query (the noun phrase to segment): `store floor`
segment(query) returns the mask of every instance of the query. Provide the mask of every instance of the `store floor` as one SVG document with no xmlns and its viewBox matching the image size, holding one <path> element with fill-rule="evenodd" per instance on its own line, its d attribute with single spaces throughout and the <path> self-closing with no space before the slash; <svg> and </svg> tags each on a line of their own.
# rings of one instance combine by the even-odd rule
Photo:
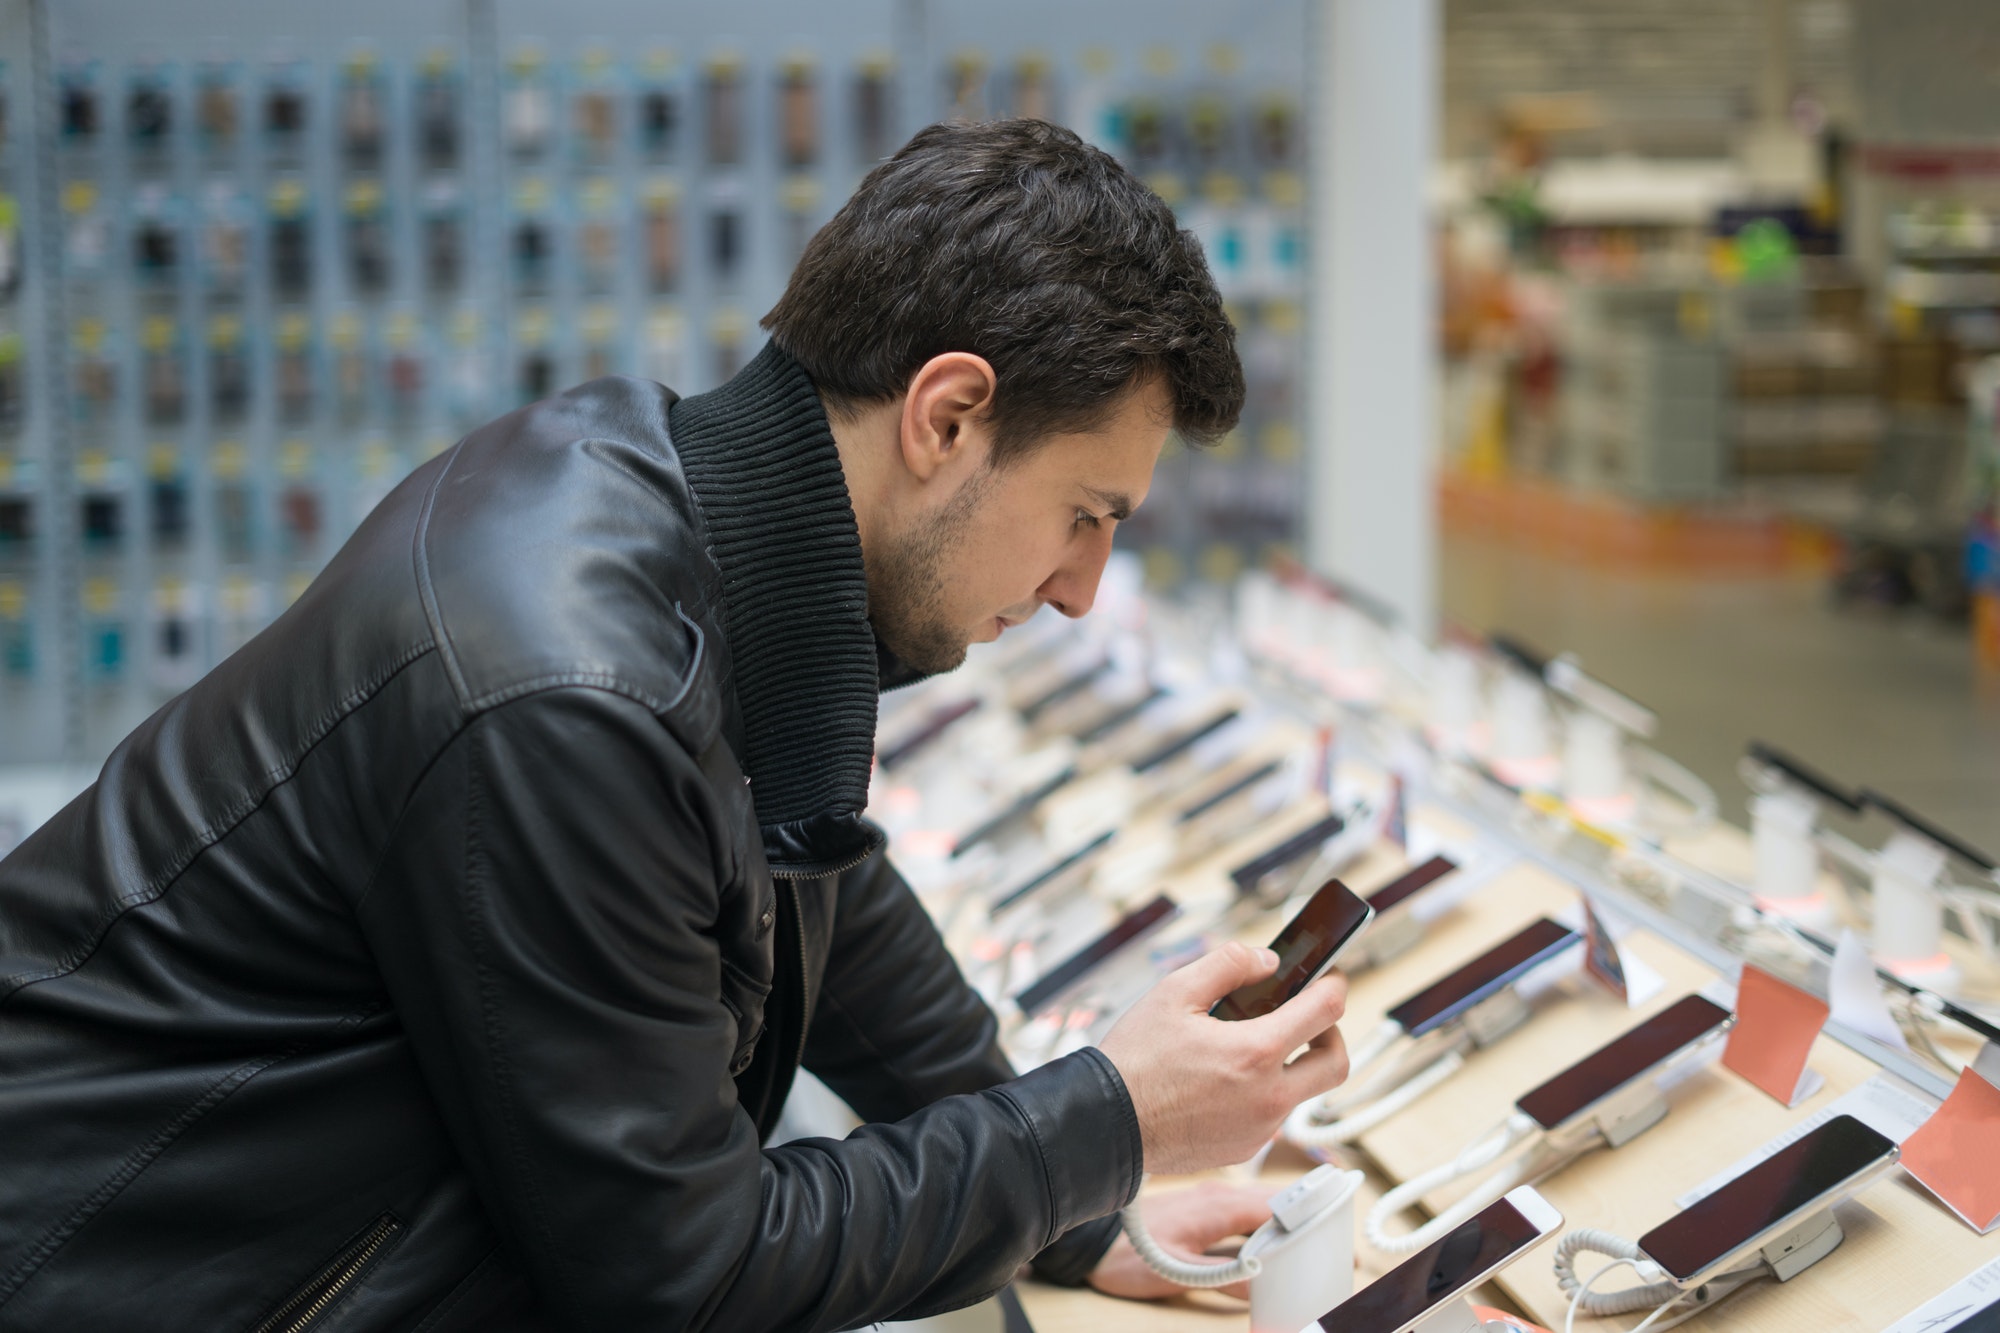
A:
<svg viewBox="0 0 2000 1333">
<path fill-rule="evenodd" d="M 1623 572 L 1567 561 L 1475 537 L 1447 535 L 1441 549 L 1442 615 L 1473 630 L 1506 629 L 1545 651 L 1573 651 L 1588 671 L 1654 708 L 1661 716 L 1658 746 L 1716 787 L 1726 818 L 1743 822 L 1745 791 L 1735 764 L 1750 737 L 1765 738 L 1850 784 L 1875 786 L 2000 856 L 2000 683 L 1977 672 L 1966 632 L 1917 615 L 1838 611 L 1829 604 L 1824 578 L 1803 576 L 1706 578 Z"/>
</svg>

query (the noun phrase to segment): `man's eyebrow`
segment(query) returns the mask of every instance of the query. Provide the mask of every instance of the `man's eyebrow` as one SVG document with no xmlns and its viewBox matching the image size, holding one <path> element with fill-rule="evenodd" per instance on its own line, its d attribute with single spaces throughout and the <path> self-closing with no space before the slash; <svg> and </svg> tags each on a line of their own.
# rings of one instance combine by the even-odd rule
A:
<svg viewBox="0 0 2000 1333">
<path fill-rule="evenodd" d="M 1129 496 L 1122 492 L 1107 492 L 1086 485 L 1081 488 L 1086 495 L 1097 504 L 1108 511 L 1110 517 L 1121 522 L 1129 518 L 1134 506 Z"/>
</svg>

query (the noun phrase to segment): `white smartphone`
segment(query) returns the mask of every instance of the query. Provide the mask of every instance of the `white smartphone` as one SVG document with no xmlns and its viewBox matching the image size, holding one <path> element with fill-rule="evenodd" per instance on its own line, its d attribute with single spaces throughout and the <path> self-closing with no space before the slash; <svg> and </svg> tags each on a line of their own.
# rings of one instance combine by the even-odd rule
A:
<svg viewBox="0 0 2000 1333">
<path fill-rule="evenodd" d="M 1300 1333 L 1408 1333 L 1443 1306 L 1459 1299 L 1562 1226 L 1561 1214 L 1530 1186 L 1515 1189 L 1340 1304 Z"/>
</svg>

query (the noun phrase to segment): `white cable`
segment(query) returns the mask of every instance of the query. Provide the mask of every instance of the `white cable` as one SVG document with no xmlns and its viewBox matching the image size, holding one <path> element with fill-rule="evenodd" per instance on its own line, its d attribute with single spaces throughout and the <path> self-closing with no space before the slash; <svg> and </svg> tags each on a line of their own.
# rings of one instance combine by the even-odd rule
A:
<svg viewBox="0 0 2000 1333">
<path fill-rule="evenodd" d="M 1663 1300 L 1678 1299 L 1682 1290 L 1664 1279 L 1665 1274 L 1634 1242 L 1610 1232 L 1592 1228 L 1581 1228 L 1562 1235 L 1553 1260 L 1558 1286 L 1583 1312 L 1596 1316 L 1630 1313 L 1656 1306 Z M 1627 1261 L 1641 1277 L 1648 1280 L 1645 1285 L 1602 1293 L 1592 1292 L 1574 1276 L 1574 1259 L 1580 1252 L 1592 1252 Z"/>
<path fill-rule="evenodd" d="M 1121 1223 L 1125 1234 L 1142 1260 L 1157 1273 L 1180 1286 L 1198 1289 L 1217 1288 L 1250 1279 L 1261 1271 L 1261 1262 L 1253 1256 L 1204 1263 L 1180 1259 L 1164 1250 L 1145 1228 L 1136 1201 L 1121 1211 Z"/>
<path fill-rule="evenodd" d="M 1283 1132 L 1287 1140 L 1303 1148 L 1329 1148 L 1350 1142 L 1400 1112 L 1434 1087 L 1448 1079 L 1462 1067 L 1464 1058 L 1460 1052 L 1451 1050 L 1395 1089 L 1330 1123 L 1320 1122 L 1321 1105 L 1318 1098 L 1294 1109 L 1284 1125 Z"/>
<path fill-rule="evenodd" d="M 1568 1232 L 1560 1239 L 1553 1263 L 1559 1288 L 1571 1299 L 1565 1333 L 1572 1328 L 1577 1311 L 1596 1316 L 1616 1315 L 1651 1309 L 1647 1318 L 1629 1332 L 1668 1328 L 1712 1306 L 1741 1286 L 1771 1271 L 1761 1258 L 1744 1267 L 1717 1276 L 1688 1291 L 1667 1280 L 1665 1271 L 1632 1241 L 1601 1229 L 1583 1228 Z M 1590 1290 L 1596 1281 L 1614 1268 L 1628 1265 L 1645 1281 L 1643 1285 L 1604 1293 Z M 1615 1259 L 1580 1283 L 1574 1273 L 1575 1256 L 1583 1251 L 1603 1254 Z M 1671 1306 L 1692 1301 L 1693 1308 L 1663 1326 L 1655 1323 Z"/>
<path fill-rule="evenodd" d="M 1698 832 L 1712 825 L 1718 816 L 1718 801 L 1714 789 L 1686 767 L 1650 747 L 1635 745 L 1629 751 L 1634 769 L 1640 771 L 1655 784 L 1677 795 L 1690 807 L 1691 813 L 1684 817 L 1669 821 L 1650 816 L 1647 821 L 1656 835 L 1679 835 Z"/>
<path fill-rule="evenodd" d="M 1342 1086 L 1311 1100 L 1317 1116 L 1333 1119 L 1349 1106 L 1363 1104 L 1391 1089 L 1386 1086 L 1399 1072 L 1393 1065 L 1371 1076 L 1369 1072 L 1382 1062 L 1382 1058 L 1403 1040 L 1403 1029 L 1392 1020 L 1384 1020 L 1350 1056 L 1348 1075 Z"/>
<path fill-rule="evenodd" d="M 1517 1145 L 1540 1131 L 1534 1120 L 1516 1111 L 1505 1122 L 1481 1136 L 1456 1157 L 1384 1193 L 1364 1220 L 1364 1234 L 1370 1245 L 1390 1256 L 1414 1253 L 1465 1222 L 1496 1199 L 1552 1168 L 1560 1160 L 1543 1146 L 1528 1151 L 1472 1189 L 1466 1196 L 1421 1226 L 1403 1235 L 1392 1235 L 1388 1227 L 1393 1218 L 1435 1189 L 1491 1166 Z"/>
<path fill-rule="evenodd" d="M 1385 1020 L 1372 1032 L 1367 1040 L 1350 1058 L 1348 1078 L 1352 1080 L 1388 1052 L 1405 1033 L 1401 1025 L 1391 1020 Z"/>
<path fill-rule="evenodd" d="M 1572 1294 L 1565 1317 L 1563 1333 L 1574 1333 L 1575 1319 L 1592 1286 L 1601 1278 L 1618 1268 L 1631 1267 L 1637 1270 L 1637 1260 L 1620 1256 L 1601 1267 L 1582 1283 L 1576 1292 Z"/>
</svg>

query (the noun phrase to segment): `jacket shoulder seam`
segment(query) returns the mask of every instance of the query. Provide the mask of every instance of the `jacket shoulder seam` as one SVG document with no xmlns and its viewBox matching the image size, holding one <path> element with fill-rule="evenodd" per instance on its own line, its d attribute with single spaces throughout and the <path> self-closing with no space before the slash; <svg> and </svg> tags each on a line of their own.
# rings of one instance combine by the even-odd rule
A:
<svg viewBox="0 0 2000 1333">
<path fill-rule="evenodd" d="M 447 630 L 430 571 L 425 545 L 437 495 L 464 445 L 461 440 L 449 452 L 437 476 L 426 490 L 413 530 L 412 541 L 412 561 L 420 602 L 433 637 L 439 646 L 441 660 L 457 697 L 463 705 L 470 693 Z"/>
<path fill-rule="evenodd" d="M 291 780 L 314 750 L 402 672 L 429 653 L 435 645 L 427 641 L 411 647 L 391 662 L 378 677 L 353 689 L 307 730 L 305 742 L 296 755 L 260 774 L 266 780 L 262 789 L 238 802 L 177 850 L 160 873 L 140 888 L 116 897 L 87 933 L 87 941 L 45 971 L 0 978 L 0 1007 L 26 987 L 67 976 L 86 964 L 125 913 L 161 900 L 205 851 L 219 843 L 264 805 L 279 788 Z"/>
</svg>

